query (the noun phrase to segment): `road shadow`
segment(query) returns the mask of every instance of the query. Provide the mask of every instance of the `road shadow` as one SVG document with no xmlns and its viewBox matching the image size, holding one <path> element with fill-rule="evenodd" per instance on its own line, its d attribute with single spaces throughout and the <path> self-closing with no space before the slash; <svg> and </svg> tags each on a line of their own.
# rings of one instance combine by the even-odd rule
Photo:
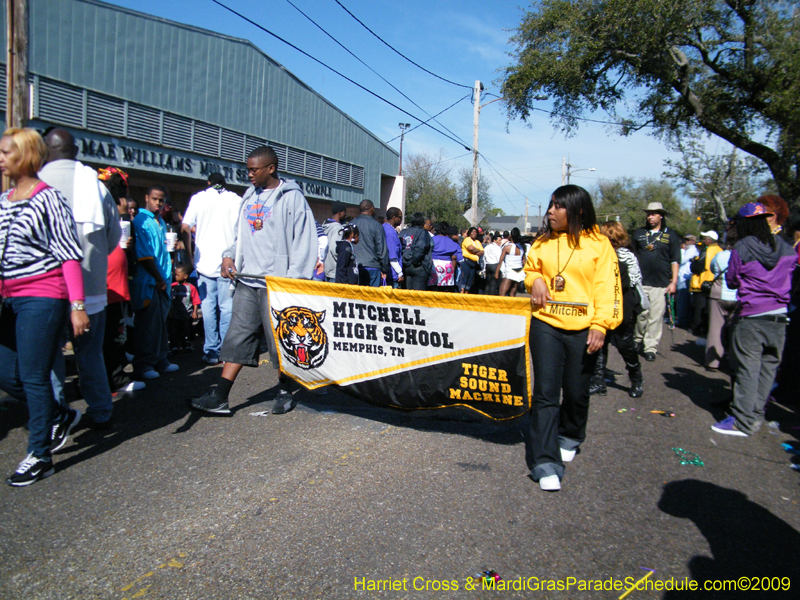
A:
<svg viewBox="0 0 800 600">
<path fill-rule="evenodd" d="M 202 353 L 196 352 L 192 354 L 180 354 L 170 357 L 171 361 L 179 365 L 180 369 L 174 373 L 162 374 L 159 379 L 146 381 L 147 387 L 140 391 L 116 395 L 113 404 L 113 428 L 104 431 L 88 428 L 87 419 L 83 419 L 71 436 L 71 440 L 60 453 L 56 454 L 56 470 L 62 470 L 93 458 L 117 447 L 127 441 L 161 428 L 183 421 L 190 412 L 186 401 L 188 397 L 200 395 L 218 380 L 222 367 L 207 367 L 200 359 Z M 197 420 L 183 422 L 176 434 L 188 431 Z"/>
<path fill-rule="evenodd" d="M 705 366 L 705 360 L 706 346 L 697 345 L 694 340 L 685 340 L 671 345 L 671 351 L 681 354 L 696 362 L 697 365 L 701 368 Z"/>
<path fill-rule="evenodd" d="M 327 386 L 327 395 L 319 395 L 313 391 L 302 388 L 299 392 L 301 402 L 309 409 L 319 411 L 330 411 L 355 416 L 388 425 L 423 431 L 466 436 L 501 445 L 514 445 L 523 441 L 521 429 L 525 416 L 505 421 L 493 421 L 472 410 L 457 407 L 441 409 L 407 410 L 374 405 L 357 399 L 348 395 L 335 386 Z"/>
<path fill-rule="evenodd" d="M 759 505 L 749 500 L 746 495 L 736 490 L 721 487 L 711 483 L 689 479 L 671 482 L 665 485 L 658 506 L 661 511 L 674 517 L 691 520 L 705 537 L 710 547 L 711 556 L 693 556 L 688 562 L 691 578 L 702 586 L 705 581 L 721 581 L 761 577 L 790 578 L 793 585 L 800 576 L 800 533 L 787 523 Z M 666 592 L 663 598 L 730 598 L 736 596 L 736 591 L 705 591 L 701 589 L 695 592 L 687 591 Z M 762 593 L 755 595 L 776 597 L 775 592 Z M 755 588 L 746 595 L 755 593 Z M 786 597 L 779 592 L 777 596 Z"/>
<path fill-rule="evenodd" d="M 717 420 L 724 418 L 726 402 L 731 396 L 731 390 L 729 380 L 710 376 L 705 372 L 689 368 L 675 367 L 672 372 L 662 373 L 664 384 L 667 388 L 676 390 L 691 400 L 695 405 L 711 414 Z"/>
</svg>

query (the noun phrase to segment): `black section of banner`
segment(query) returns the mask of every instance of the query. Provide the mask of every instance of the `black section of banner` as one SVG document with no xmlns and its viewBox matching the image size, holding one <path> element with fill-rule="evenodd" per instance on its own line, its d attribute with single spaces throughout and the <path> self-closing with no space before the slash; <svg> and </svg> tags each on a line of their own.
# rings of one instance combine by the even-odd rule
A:
<svg viewBox="0 0 800 600">
<path fill-rule="evenodd" d="M 410 410 L 440 408 L 458 406 L 471 408 L 493 419 L 501 420 L 522 416 L 529 408 L 529 392 L 526 373 L 527 356 L 525 347 L 487 352 L 478 356 L 473 356 L 405 369 L 401 372 L 388 374 L 371 380 L 342 385 L 339 389 L 349 395 L 373 405 Z"/>
</svg>

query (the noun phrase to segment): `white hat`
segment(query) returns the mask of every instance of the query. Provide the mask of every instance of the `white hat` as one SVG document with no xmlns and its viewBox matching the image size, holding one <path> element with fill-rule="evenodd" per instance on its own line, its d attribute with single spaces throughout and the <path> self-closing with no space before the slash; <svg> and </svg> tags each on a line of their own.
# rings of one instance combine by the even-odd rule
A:
<svg viewBox="0 0 800 600">
<path fill-rule="evenodd" d="M 711 231 L 702 232 L 700 233 L 701 237 L 708 237 L 714 240 L 714 241 L 718 241 L 720 239 L 716 231 L 710 230 Z"/>
</svg>

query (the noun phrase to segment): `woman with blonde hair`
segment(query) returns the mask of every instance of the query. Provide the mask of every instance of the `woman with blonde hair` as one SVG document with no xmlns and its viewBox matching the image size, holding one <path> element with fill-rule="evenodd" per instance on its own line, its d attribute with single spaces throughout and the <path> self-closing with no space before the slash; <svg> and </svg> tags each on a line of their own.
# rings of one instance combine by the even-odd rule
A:
<svg viewBox="0 0 800 600">
<path fill-rule="evenodd" d="M 26 486 L 54 473 L 51 450 L 63 446 L 70 431 L 80 419 L 80 412 L 72 410 L 63 413 L 54 399 L 50 376 L 68 313 L 76 337 L 88 331 L 90 322 L 85 310 L 81 265 L 82 253 L 73 216 L 65 198 L 56 190 L 38 179 L 37 174 L 44 162 L 47 151 L 41 136 L 33 129 L 12 128 L 5 131 L 0 141 L 0 170 L 14 182 L 14 187 L 0 195 L 0 294 L 2 298 L 0 317 L 0 388 L 10 395 L 27 403 L 29 411 L 29 439 L 27 456 L 7 479 L 9 485 L 17 487 Z"/>
<path fill-rule="evenodd" d="M 603 224 L 600 229 L 608 238 L 617 255 L 622 289 L 622 323 L 608 333 L 602 351 L 598 357 L 597 363 L 590 390 L 591 394 L 606 395 L 605 373 L 607 362 L 609 343 L 614 343 L 623 358 L 630 380 L 629 397 L 638 398 L 643 395 L 643 378 L 639 359 L 634 340 L 634 333 L 637 316 L 642 311 L 641 300 L 644 296 L 641 286 L 642 277 L 637 258 L 629 248 L 630 238 L 620 222 L 610 221 Z"/>
<path fill-rule="evenodd" d="M 531 296 L 532 316 L 530 327 L 530 343 L 534 382 L 529 426 L 525 428 L 526 458 L 533 479 L 546 491 L 560 491 L 565 462 L 571 462 L 585 439 L 590 397 L 589 388 L 598 353 L 603 348 L 606 332 L 618 326 L 622 319 L 621 290 L 616 256 L 608 239 L 600 233 L 590 195 L 580 186 L 568 185 L 554 190 L 546 215 L 545 227 L 528 252 L 525 265 L 525 285 Z"/>
</svg>

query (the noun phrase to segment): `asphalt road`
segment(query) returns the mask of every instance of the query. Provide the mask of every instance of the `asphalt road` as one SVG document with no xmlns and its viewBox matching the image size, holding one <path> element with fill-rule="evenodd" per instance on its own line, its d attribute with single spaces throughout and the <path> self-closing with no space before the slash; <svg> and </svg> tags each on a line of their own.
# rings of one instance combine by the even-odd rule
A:
<svg viewBox="0 0 800 600">
<path fill-rule="evenodd" d="M 634 590 L 627 598 L 705 598 L 800 597 L 799 473 L 788 468 L 792 458 L 779 444 L 797 441 L 800 425 L 796 408 L 772 405 L 767 417 L 779 423 L 746 440 L 715 434 L 709 426 L 724 413 L 709 404 L 730 394 L 726 377 L 698 366 L 702 351 L 684 331 L 665 332 L 657 362 L 644 364 L 645 396 L 637 401 L 627 397 L 627 375 L 621 374 L 606 396 L 593 399 L 586 444 L 567 470 L 561 493 L 544 493 L 527 476 L 520 427 L 410 416 L 368 406 L 333 390 L 324 396 L 304 392 L 298 409 L 281 416 L 259 414 L 271 408 L 277 377 L 269 365 L 243 371 L 231 394 L 234 417 L 198 417 L 187 409 L 185 398 L 202 393 L 219 375 L 221 367 L 205 367 L 196 354 L 175 358 L 182 369 L 115 401 L 116 430 L 103 435 L 82 428 L 56 457 L 56 475 L 22 490 L 0 485 L 0 599 L 51 599 L 492 598 L 619 598 L 630 584 L 654 569 L 648 583 L 735 580 L 750 586 L 791 586 L 781 592 L 681 592 Z M 25 454 L 25 406 L 5 400 L 0 403 L 0 466 L 10 473 Z M 475 573 L 494 569 L 511 590 L 467 590 Z M 673 447 L 696 453 L 704 466 L 682 465 Z M 611 349 L 611 369 L 624 373 L 619 355 Z M 652 414 L 651 410 L 674 411 L 674 419 Z M 582 591 L 588 583 L 612 589 Z"/>
</svg>

